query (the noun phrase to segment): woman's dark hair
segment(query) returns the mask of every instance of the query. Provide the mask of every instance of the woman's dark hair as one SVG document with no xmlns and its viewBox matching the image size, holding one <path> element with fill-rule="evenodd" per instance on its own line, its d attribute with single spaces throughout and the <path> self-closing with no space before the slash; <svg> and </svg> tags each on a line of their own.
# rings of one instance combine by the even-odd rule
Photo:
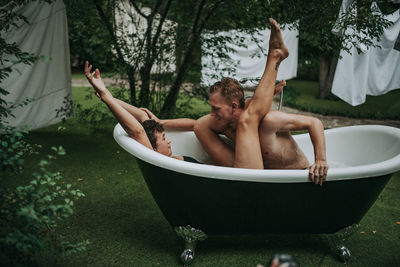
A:
<svg viewBox="0 0 400 267">
<path fill-rule="evenodd" d="M 164 130 L 163 126 L 155 120 L 151 119 L 152 120 L 147 120 L 142 123 L 142 125 L 146 133 L 147 137 L 148 137 L 153 148 L 156 149 L 157 147 L 156 137 L 155 133 L 158 132 L 162 133 Z"/>
</svg>

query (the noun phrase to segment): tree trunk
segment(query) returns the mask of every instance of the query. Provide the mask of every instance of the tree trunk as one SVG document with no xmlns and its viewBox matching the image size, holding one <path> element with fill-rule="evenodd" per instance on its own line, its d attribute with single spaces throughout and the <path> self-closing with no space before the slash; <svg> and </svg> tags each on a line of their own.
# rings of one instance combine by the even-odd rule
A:
<svg viewBox="0 0 400 267">
<path fill-rule="evenodd" d="M 172 0 L 169 0 L 162 11 L 162 15 L 158 22 L 154 36 L 152 36 L 153 30 L 153 22 L 160 8 L 163 1 L 162 0 L 158 0 L 155 7 L 152 9 L 152 13 L 146 18 L 147 22 L 145 55 L 146 53 L 145 59 L 144 66 L 140 68 L 140 76 L 142 84 L 140 92 L 139 101 L 140 106 L 144 107 L 148 107 L 150 102 L 150 90 L 151 74 L 151 70 L 159 53 L 156 49 L 156 45 L 159 41 L 163 26 L 171 6 Z"/>
<path fill-rule="evenodd" d="M 176 70 L 180 69 L 180 67 L 183 63 L 184 56 L 184 52 L 185 48 L 184 45 L 182 41 L 187 35 L 188 30 L 178 23 L 176 29 L 176 37 L 177 35 L 175 42 L 175 64 Z"/>
<path fill-rule="evenodd" d="M 128 74 L 128 79 L 130 90 L 130 103 L 135 106 L 136 106 L 136 81 L 134 75 L 135 75 L 134 70 L 131 66 L 127 72 Z"/>
<path fill-rule="evenodd" d="M 329 70 L 329 61 L 327 56 L 321 54 L 320 56 L 319 63 L 319 93 L 318 97 L 321 99 L 325 98 L 329 95 L 330 89 L 326 87 L 326 82 Z"/>
<path fill-rule="evenodd" d="M 140 74 L 141 82 L 142 82 L 141 87 L 139 99 L 139 105 L 142 107 L 147 107 L 149 106 L 150 98 L 149 100 L 150 90 L 151 68 L 152 62 L 150 66 L 149 67 L 149 63 L 145 63 L 145 67 L 144 65 L 140 70 Z"/>
<path fill-rule="evenodd" d="M 335 72 L 338 61 L 338 50 L 330 55 L 320 54 L 320 58 L 319 63 L 320 63 L 319 70 L 319 99 L 323 99 L 327 98 L 330 94 L 332 87 Z"/>
<path fill-rule="evenodd" d="M 161 113 L 163 117 L 170 117 L 175 107 L 176 102 L 180 87 L 182 84 L 187 71 L 187 67 L 192 59 L 193 50 L 195 46 L 195 42 L 198 42 L 200 39 L 200 35 L 203 29 L 206 22 L 213 12 L 212 9 L 201 24 L 200 21 L 204 6 L 207 0 L 198 0 L 196 4 L 196 15 L 193 20 L 192 24 L 189 30 L 189 35 L 187 39 L 188 44 L 183 54 L 183 58 L 182 62 L 179 67 L 176 78 L 165 100 L 164 104 L 162 108 Z M 214 7 L 218 6 L 220 4 L 216 4 Z"/>
<path fill-rule="evenodd" d="M 182 63 L 180 65 L 178 70 L 176 79 L 171 87 L 169 92 L 166 98 L 163 106 L 161 112 L 162 117 L 167 118 L 169 118 L 174 110 L 179 91 L 180 88 L 182 84 L 191 60 L 194 46 L 194 42 L 193 41 L 186 52 L 185 56 Z"/>
<path fill-rule="evenodd" d="M 134 69 L 129 63 L 125 62 L 123 54 L 122 49 L 119 44 L 118 39 L 114 31 L 113 25 L 112 24 L 109 19 L 109 18 L 105 13 L 101 6 L 101 2 L 99 1 L 93 0 L 93 2 L 96 8 L 98 13 L 104 24 L 110 36 L 115 49 L 116 49 L 117 53 L 117 58 L 119 63 L 122 67 L 123 70 L 128 74 L 128 78 L 130 90 L 130 98 L 131 104 L 136 105 L 136 90 L 135 86 L 136 82 L 134 75 Z"/>
</svg>

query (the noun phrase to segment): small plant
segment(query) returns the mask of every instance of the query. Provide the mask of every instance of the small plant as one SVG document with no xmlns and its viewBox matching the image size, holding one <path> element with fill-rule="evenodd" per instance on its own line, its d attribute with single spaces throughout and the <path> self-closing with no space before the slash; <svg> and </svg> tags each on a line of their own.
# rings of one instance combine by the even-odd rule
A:
<svg viewBox="0 0 400 267">
<path fill-rule="evenodd" d="M 99 128 L 102 126 L 112 124 L 115 120 L 111 113 L 108 109 L 106 105 L 96 98 L 96 103 L 92 105 L 85 107 L 80 104 L 75 105 L 75 116 L 77 120 L 80 124 L 85 125 L 88 127 Z M 84 100 L 91 100 L 95 97 L 91 88 L 87 88 L 87 93 Z"/>
<path fill-rule="evenodd" d="M 3 173 L 6 171 L 21 172 L 25 157 L 34 154 L 38 154 L 37 149 L 42 147 L 41 145 L 35 144 L 30 144 L 25 141 L 25 136 L 28 132 L 27 130 L 23 130 L 17 131 L 15 127 L 7 126 L 0 124 L 0 132 L 4 133 L 0 135 L 0 159 L 1 169 Z"/>
<path fill-rule="evenodd" d="M 0 205 L 1 223 L 0 243 L 3 252 L 6 252 L 12 263 L 31 264 L 33 259 L 41 252 L 46 251 L 52 251 L 56 255 L 67 255 L 84 250 L 89 242 L 85 241 L 74 244 L 64 240 L 62 236 L 58 235 L 56 232 L 57 223 L 67 218 L 73 214 L 73 209 L 74 201 L 85 196 L 79 189 L 73 189 L 71 184 L 64 184 L 62 181 L 62 176 L 60 172 L 54 172 L 48 169 L 51 162 L 57 158 L 57 155 L 65 155 L 65 150 L 61 147 L 51 147 L 55 155 L 48 155 L 46 159 L 41 160 L 38 165 L 39 171 L 32 174 L 34 178 L 29 184 L 16 187 L 14 191 L 5 191 L 1 189 L 2 200 Z"/>
<path fill-rule="evenodd" d="M 63 147 L 53 147 L 54 155 L 49 155 L 39 163 L 39 171 L 32 174 L 34 178 L 29 184 L 17 186 L 14 190 L 5 189 L 3 185 L 6 178 L 11 178 L 11 172 L 17 175 L 22 175 L 22 167 L 25 157 L 32 154 L 37 154 L 36 150 L 41 145 L 32 145 L 26 142 L 25 138 L 28 133 L 26 129 L 17 128 L 9 125 L 8 120 L 15 117 L 12 113 L 13 109 L 27 105 L 33 99 L 26 99 L 19 103 L 8 103 L 5 98 L 9 93 L 7 89 L 0 87 L 0 163 L 1 167 L 0 178 L 0 253 L 2 265 L 21 266 L 29 266 L 36 265 L 36 257 L 41 253 L 47 253 L 51 255 L 68 255 L 85 249 L 88 241 L 73 244 L 65 240 L 56 231 L 57 223 L 72 215 L 74 201 L 85 195 L 79 190 L 74 190 L 70 184 L 63 184 L 60 172 L 53 172 L 48 168 L 51 162 L 56 159 L 56 155 L 65 155 Z M 0 55 L 0 82 L 9 77 L 14 67 L 19 64 L 25 64 L 29 65 L 40 58 L 47 61 L 52 59 L 48 57 L 39 57 L 33 54 L 23 52 L 16 43 L 8 43 L 1 34 L 0 39 L 1 50 Z M 0 11 L 0 31 L 5 32 L 24 23 L 29 23 L 26 17 L 20 14 L 19 9 L 30 1 L 18 0 L 2 4 Z M 69 115 L 71 105 L 70 98 L 64 100 L 64 107 L 57 111 L 57 116 L 63 118 Z M 53 0 L 44 0 L 49 3 Z M 8 264 L 2 261 L 9 260 Z"/>
<path fill-rule="evenodd" d="M 64 97 L 63 102 L 63 106 L 62 106 L 58 109 L 54 110 L 56 111 L 56 118 L 60 118 L 64 124 L 66 122 L 67 118 L 73 115 L 73 103 L 71 94 L 68 94 L 68 95 Z"/>
<path fill-rule="evenodd" d="M 16 117 L 11 113 L 15 108 L 24 106 L 28 104 L 34 100 L 27 98 L 22 103 L 18 104 L 4 102 L 7 103 L 0 111 L 0 160 L 1 170 L 4 172 L 8 170 L 11 170 L 15 172 L 20 172 L 22 168 L 22 164 L 24 163 L 24 157 L 34 154 L 36 154 L 36 149 L 42 147 L 39 145 L 31 145 L 25 141 L 25 137 L 28 133 L 27 129 L 20 128 L 18 129 L 15 127 L 8 125 L 7 118 Z"/>
<path fill-rule="evenodd" d="M 285 86 L 284 89 L 283 104 L 286 105 L 293 105 L 293 102 L 294 104 L 296 99 L 299 95 L 299 94 L 294 87 L 289 86 Z"/>
</svg>

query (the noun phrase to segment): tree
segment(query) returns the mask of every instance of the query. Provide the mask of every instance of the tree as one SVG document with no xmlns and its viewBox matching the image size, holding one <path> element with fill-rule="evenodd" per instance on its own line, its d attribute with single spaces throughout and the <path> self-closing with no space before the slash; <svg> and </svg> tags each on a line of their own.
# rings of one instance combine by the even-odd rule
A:
<svg viewBox="0 0 400 267">
<path fill-rule="evenodd" d="M 293 21 L 299 21 L 296 25 L 300 33 L 300 44 L 307 47 L 310 53 L 317 53 L 319 57 L 319 98 L 326 98 L 330 93 L 341 48 L 350 51 L 351 44 L 358 49 L 364 45 L 368 47 L 375 46 L 374 38 L 379 39 L 385 28 L 391 25 L 389 21 L 385 19 L 383 15 L 394 11 L 400 5 L 395 5 L 386 1 L 375 1 L 383 12 L 381 14 L 372 4 L 373 0 L 363 1 L 356 0 L 352 2 L 348 10 L 341 16 L 339 24 L 336 24 L 342 0 L 324 1 L 320 1 L 316 0 L 307 2 L 307 5 L 293 1 L 284 3 L 289 6 L 288 10 L 289 16 Z M 337 36 L 331 33 L 334 27 L 344 34 L 341 36 Z M 279 6 L 280 2 L 275 2 L 274 5 Z M 345 30 L 349 28 L 353 29 L 350 32 Z"/>
<path fill-rule="evenodd" d="M 181 56 L 177 65 L 178 67 L 177 74 L 173 84 L 170 89 L 163 106 L 161 113 L 169 116 L 172 112 L 175 106 L 179 91 L 190 64 L 192 63 L 193 56 L 193 52 L 195 49 L 195 47 L 200 41 L 201 34 L 205 28 L 206 24 L 214 13 L 222 3 L 224 1 L 217 1 L 210 4 L 205 0 L 198 0 L 195 4 L 194 15 L 192 19 L 186 18 L 180 21 L 181 26 L 184 21 L 190 21 L 190 24 L 186 26 L 186 34 L 183 35 L 186 36 L 186 40 L 183 42 L 178 42 L 182 44 L 179 47 L 181 52 Z M 181 7 L 186 8 L 182 4 Z"/>
<path fill-rule="evenodd" d="M 172 29 L 164 26 L 171 4 L 172 0 L 164 1 L 158 0 L 153 3 L 149 2 L 144 6 L 133 1 L 103 1 L 93 0 L 99 16 L 103 22 L 112 41 L 121 70 L 127 74 L 130 88 L 131 104 L 148 107 L 150 102 L 150 86 L 152 70 L 154 65 L 159 64 L 167 64 L 168 57 L 164 57 L 171 48 L 171 42 L 168 42 L 168 38 L 171 34 Z M 138 102 L 136 96 L 136 88 L 138 81 L 136 74 L 140 76 L 141 88 Z M 117 13 L 120 19 L 115 19 Z"/>
<path fill-rule="evenodd" d="M 267 26 L 268 17 L 275 17 L 281 24 L 290 23 L 300 31 L 300 45 L 306 47 L 306 51 L 313 55 L 318 54 L 320 90 L 319 98 L 329 96 L 340 49 L 346 49 L 351 44 L 372 46 L 372 38 L 377 38 L 390 23 L 371 9 L 372 0 L 364 1 L 355 0 L 347 13 L 341 19 L 341 23 L 335 26 L 342 30 L 351 27 L 355 30 L 351 32 L 345 31 L 341 37 L 333 35 L 331 31 L 335 25 L 342 0 L 324 1 L 314 0 L 306 5 L 302 1 L 289 0 L 265 1 L 257 0 L 245 1 L 233 0 L 229 1 L 223 0 L 216 1 L 204 0 L 177 1 L 171 0 L 92 0 L 100 18 L 107 32 L 117 59 L 117 64 L 121 71 L 127 75 L 130 89 L 130 99 L 132 104 L 153 108 L 157 114 L 160 110 L 163 116 L 170 116 L 173 112 L 180 89 L 190 69 L 200 61 L 200 48 L 202 44 L 215 47 L 214 54 L 223 57 L 229 49 L 225 46 L 227 42 L 241 42 L 233 36 L 222 38 L 206 38 L 204 33 L 224 30 L 237 29 L 254 34 L 254 28 Z M 133 31 L 115 18 L 115 12 L 123 12 L 129 19 Z M 165 73 L 163 66 L 170 65 L 172 60 L 170 50 L 176 50 L 176 70 Z M 377 4 L 385 10 L 393 10 L 395 5 L 382 0 Z M 166 84 L 161 77 L 169 77 L 170 81 Z M 175 43 L 169 40 L 172 35 L 175 39 Z M 165 27 L 170 21 L 174 22 L 169 27 Z M 140 94 L 136 94 L 137 88 L 140 88 Z"/>
<path fill-rule="evenodd" d="M 9 77 L 13 67 L 18 64 L 32 64 L 38 57 L 34 55 L 20 50 L 16 43 L 9 43 L 0 35 L 0 81 Z M 28 23 L 25 17 L 15 12 L 17 8 L 28 3 L 30 0 L 18 0 L 2 4 L 0 8 L 0 33 L 4 33 L 15 27 L 20 23 Z M 4 97 L 10 93 L 4 88 L 0 87 L 0 124 L 3 125 L 1 122 L 12 115 L 11 111 L 15 105 L 10 105 L 6 101 Z"/>
<path fill-rule="evenodd" d="M 77 68 L 78 72 L 82 72 L 85 61 L 88 60 L 102 66 L 102 71 L 114 71 L 116 66 L 114 65 L 115 57 L 111 50 L 112 44 L 106 29 L 103 23 L 97 14 L 96 8 L 91 1 L 79 0 L 64 0 L 67 12 L 68 26 L 68 33 L 71 63 L 72 68 Z"/>
<path fill-rule="evenodd" d="M 223 58 L 227 57 L 227 52 L 231 52 L 228 43 L 234 43 L 240 46 L 247 47 L 240 36 L 240 32 L 245 32 L 251 35 L 257 34 L 257 30 L 268 26 L 268 17 L 274 17 L 283 22 L 287 22 L 291 20 L 286 14 L 277 8 L 272 10 L 268 2 L 259 0 L 245 1 L 233 0 L 227 1 L 223 0 L 217 1 L 198 0 L 194 3 L 191 1 L 180 1 L 175 5 L 171 15 L 173 20 L 178 22 L 178 29 L 177 48 L 179 55 L 177 65 L 178 67 L 175 80 L 169 91 L 161 112 L 164 115 L 169 116 L 173 111 L 180 88 L 188 70 L 193 63 L 193 57 L 196 45 L 204 45 L 213 48 L 213 56 L 217 56 Z M 225 36 L 219 36 L 205 33 L 216 33 L 220 31 L 234 30 L 237 30 L 237 35 Z M 178 37 L 183 36 L 183 38 Z"/>
<path fill-rule="evenodd" d="M 226 42 L 241 42 L 235 36 L 219 37 L 204 37 L 203 33 L 207 31 L 217 31 L 223 29 L 239 29 L 254 33 L 255 27 L 267 25 L 268 13 L 268 6 L 262 1 L 253 0 L 244 2 L 237 0 L 228 1 L 224 0 L 215 1 L 205 0 L 177 1 L 170 0 L 126 1 L 107 1 L 93 0 L 99 15 L 105 25 L 110 36 L 120 65 L 124 66 L 123 70 L 127 73 L 130 87 L 131 103 L 143 106 L 148 106 L 151 98 L 150 94 L 155 91 L 156 87 L 162 88 L 161 82 L 155 80 L 158 75 L 152 75 L 154 68 L 161 70 L 161 66 L 170 64 L 171 59 L 167 56 L 169 51 L 176 48 L 176 69 L 172 76 L 172 81 L 162 105 L 161 112 L 163 117 L 169 117 L 173 112 L 180 89 L 190 68 L 194 63 L 194 58 L 200 54 L 196 50 L 204 43 L 215 46 L 214 51 L 222 56 L 230 49 L 226 47 Z M 126 25 L 115 19 L 115 12 L 125 12 L 130 23 L 134 30 L 129 30 Z M 136 96 L 136 87 L 140 83 L 140 92 L 138 100 Z M 166 27 L 167 21 L 173 21 L 172 27 Z M 170 35 L 175 37 L 175 43 L 169 41 Z M 128 13 L 132 7 L 134 12 Z M 154 83 L 150 87 L 150 81 Z"/>
</svg>

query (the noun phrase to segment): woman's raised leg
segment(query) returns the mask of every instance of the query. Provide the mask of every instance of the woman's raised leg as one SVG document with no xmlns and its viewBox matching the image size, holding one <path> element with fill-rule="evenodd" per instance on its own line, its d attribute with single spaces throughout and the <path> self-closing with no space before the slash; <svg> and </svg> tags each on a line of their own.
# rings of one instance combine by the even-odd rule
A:
<svg viewBox="0 0 400 267">
<path fill-rule="evenodd" d="M 244 168 L 261 169 L 264 168 L 258 130 L 260 122 L 269 111 L 273 100 L 275 85 L 279 65 L 284 59 L 288 57 L 289 52 L 283 41 L 282 34 L 279 26 L 274 19 L 270 19 L 271 33 L 269 43 L 269 49 L 266 66 L 262 77 L 257 87 L 253 97 L 247 109 L 242 114 L 239 120 L 236 132 L 235 161 L 234 167 Z"/>
</svg>

